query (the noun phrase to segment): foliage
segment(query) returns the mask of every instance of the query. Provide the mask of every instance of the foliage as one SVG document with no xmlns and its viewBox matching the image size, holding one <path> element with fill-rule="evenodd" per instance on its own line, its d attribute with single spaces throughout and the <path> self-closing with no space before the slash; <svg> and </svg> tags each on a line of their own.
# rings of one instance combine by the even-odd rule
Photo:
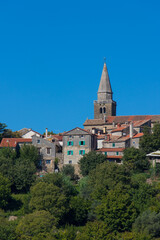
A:
<svg viewBox="0 0 160 240">
<path fill-rule="evenodd" d="M 80 159 L 79 164 L 81 172 L 81 173 L 83 176 L 87 176 L 91 170 L 95 169 L 97 165 L 106 161 L 106 157 L 103 154 L 92 151 L 87 154 L 86 154 Z"/>
<path fill-rule="evenodd" d="M 151 133 L 146 127 L 143 132 L 144 132 L 144 136 L 140 139 L 140 149 L 144 151 L 146 153 L 144 154 L 150 153 L 159 149 L 160 149 L 160 125 L 159 123 L 155 123 L 153 129 L 153 133 Z"/>
<path fill-rule="evenodd" d="M 123 188 L 123 186 L 118 184 L 114 190 L 110 190 L 107 195 L 107 196 L 103 198 L 101 204 L 97 207 L 96 211 L 97 215 L 97 219 L 103 221 L 107 224 L 110 231 L 119 231 L 119 232 L 131 229 L 132 225 L 135 220 L 137 216 L 137 212 L 131 197 L 126 189 Z"/>
<path fill-rule="evenodd" d="M 76 189 L 71 182 L 69 177 L 62 175 L 64 174 L 58 173 L 48 173 L 50 174 L 46 174 L 43 178 L 39 179 L 40 182 L 50 183 L 53 184 L 58 187 L 61 188 L 62 192 L 69 198 L 69 197 L 74 196 L 77 194 L 77 190 Z"/>
<path fill-rule="evenodd" d="M 140 150 L 133 147 L 132 148 L 128 148 L 124 150 L 123 161 L 124 166 L 126 166 L 129 170 L 133 170 L 135 172 L 142 172 L 147 169 L 149 169 L 149 165 L 150 166 L 149 162 L 146 157 L 145 153 Z"/>
<path fill-rule="evenodd" d="M 114 189 L 117 184 L 119 183 L 123 183 L 124 186 L 130 184 L 131 177 L 130 176 L 130 172 L 126 169 L 124 165 L 119 165 L 115 163 L 106 162 L 99 165 L 92 171 L 90 173 L 87 186 L 88 188 L 88 193 L 90 190 L 91 194 L 91 197 L 94 199 L 100 200 L 101 199 L 105 196 L 106 196 L 108 192 L 110 189 Z"/>
<path fill-rule="evenodd" d="M 147 235 L 149 235 L 153 237 L 160 237 L 160 213 L 152 212 L 150 210 L 146 210 L 148 211 L 143 212 L 143 214 L 138 217 L 135 221 L 135 222 L 133 226 L 133 230 L 138 233 L 143 233 Z"/>
<path fill-rule="evenodd" d="M 15 191 L 22 192 L 28 192 L 30 188 L 30 187 L 35 180 L 36 178 L 35 172 L 36 174 L 36 168 L 33 162 L 29 162 L 31 161 L 27 159 L 24 159 L 18 158 L 14 166 L 14 171 L 13 175 Z"/>
<path fill-rule="evenodd" d="M 94 222 L 88 222 L 85 227 L 83 227 L 81 231 L 78 233 L 77 234 L 76 240 L 96 240 L 115 240 L 116 238 L 115 234 L 111 233 L 110 232 L 110 231 L 107 224 L 101 221 L 96 221 Z"/>
<path fill-rule="evenodd" d="M 5 217 L 0 217 L 0 239 L 3 240 L 15 240 L 17 239 L 15 231 L 16 226 L 17 222 L 14 221 L 13 223 L 13 221 L 9 222 L 8 219 L 4 218 Z"/>
<path fill-rule="evenodd" d="M 26 160 L 26 158 L 28 162 L 33 163 L 34 163 L 34 164 L 38 169 L 39 165 L 39 156 L 38 151 L 36 147 L 32 145 L 26 145 L 24 144 L 20 149 L 20 158 Z"/>
<path fill-rule="evenodd" d="M 89 201 L 86 200 L 79 196 L 74 196 L 76 197 L 72 197 L 70 201 L 70 209 L 68 214 L 68 218 L 66 219 L 68 219 L 70 224 L 73 224 L 78 226 L 83 225 L 87 222 L 89 206 L 90 205 Z"/>
<path fill-rule="evenodd" d="M 23 218 L 20 221 L 16 229 L 16 232 L 18 236 L 18 239 L 27 240 L 32 239 L 38 235 L 43 234 L 43 237 L 44 237 L 50 232 L 53 226 L 55 226 L 56 222 L 55 218 L 48 212 L 43 210 L 41 211 L 37 211 L 33 213 L 27 215 Z"/>
<path fill-rule="evenodd" d="M 61 220 L 65 213 L 66 209 L 66 203 L 67 199 L 60 188 L 56 186 L 51 183 L 40 182 L 31 188 L 31 193 L 30 208 L 33 210 L 38 210 L 36 211 L 44 210 L 50 212 L 57 220 L 57 221 Z"/>
<path fill-rule="evenodd" d="M 64 166 L 63 165 L 62 172 L 63 174 L 67 176 L 72 180 L 76 179 L 75 178 L 75 171 L 74 166 L 70 165 L 72 164 L 68 164 Z"/>
<path fill-rule="evenodd" d="M 20 134 L 16 131 L 17 132 L 12 132 L 12 130 L 8 129 L 7 130 L 7 125 L 3 123 L 0 123 L 0 143 L 3 137 L 4 138 L 15 138 L 20 137 Z"/>
<path fill-rule="evenodd" d="M 11 185 L 9 180 L 0 174 L 0 208 L 2 208 L 6 207 L 11 196 L 11 190 L 10 185 Z"/>
</svg>

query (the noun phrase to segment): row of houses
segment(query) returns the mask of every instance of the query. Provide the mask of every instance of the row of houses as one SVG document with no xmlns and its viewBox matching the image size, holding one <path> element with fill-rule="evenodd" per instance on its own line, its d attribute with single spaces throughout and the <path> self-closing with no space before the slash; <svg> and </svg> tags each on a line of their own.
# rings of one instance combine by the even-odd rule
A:
<svg viewBox="0 0 160 240">
<path fill-rule="evenodd" d="M 116 162 L 120 164 L 122 163 L 123 152 L 125 148 L 132 147 L 139 148 L 139 143 L 140 139 L 143 135 L 143 127 L 151 127 L 151 119 L 146 119 L 144 120 L 133 121 L 122 123 L 112 123 L 109 128 L 101 128 L 95 126 L 90 129 L 84 129 L 77 127 L 69 131 L 65 132 L 61 134 L 53 135 L 48 135 L 48 129 L 43 136 L 41 134 L 31 129 L 26 129 L 19 130 L 20 135 L 21 133 L 21 138 L 3 138 L 0 145 L 0 148 L 6 147 L 10 147 L 17 150 L 24 144 L 31 144 L 37 147 L 39 155 L 39 160 L 42 167 L 43 171 L 49 172 L 53 172 L 55 169 L 55 159 L 58 159 L 60 169 L 63 165 L 70 164 L 74 166 L 78 173 L 78 163 L 82 156 L 91 151 L 96 151 L 105 155 L 107 160 Z"/>
</svg>

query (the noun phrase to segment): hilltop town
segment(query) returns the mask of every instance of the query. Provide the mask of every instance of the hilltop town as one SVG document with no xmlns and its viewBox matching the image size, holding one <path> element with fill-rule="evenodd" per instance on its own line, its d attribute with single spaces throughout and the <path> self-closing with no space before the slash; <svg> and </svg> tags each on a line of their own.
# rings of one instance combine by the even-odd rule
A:
<svg viewBox="0 0 160 240">
<path fill-rule="evenodd" d="M 74 166 L 76 173 L 79 174 L 79 167 L 78 162 L 83 156 L 91 151 L 96 151 L 97 153 L 101 153 L 106 156 L 106 160 L 120 164 L 122 164 L 123 153 L 125 149 L 133 147 L 139 149 L 139 143 L 144 134 L 143 131 L 146 127 L 152 131 L 154 124 L 160 122 L 160 115 L 142 115 L 120 116 L 116 116 L 116 110 L 117 104 L 113 99 L 113 94 L 106 64 L 104 61 L 104 64 L 101 77 L 97 96 L 97 100 L 94 101 L 94 119 L 88 119 L 83 123 L 84 129 L 76 126 L 69 131 L 58 134 L 48 133 L 47 127 L 44 135 L 41 134 L 32 129 L 24 128 L 17 131 L 19 138 L 3 138 L 0 145 L 0 148 L 4 148 L 9 147 L 16 150 L 25 144 L 32 144 L 38 149 L 39 157 L 39 161 L 42 171 L 38 173 L 40 175 L 57 171 L 67 164 Z M 58 161 L 58 168 L 55 170 L 55 160 Z"/>
</svg>

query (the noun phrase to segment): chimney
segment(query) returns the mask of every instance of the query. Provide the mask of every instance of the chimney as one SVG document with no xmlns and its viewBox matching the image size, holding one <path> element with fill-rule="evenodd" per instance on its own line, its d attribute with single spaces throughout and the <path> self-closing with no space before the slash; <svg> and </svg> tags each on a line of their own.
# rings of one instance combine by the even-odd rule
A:
<svg viewBox="0 0 160 240">
<path fill-rule="evenodd" d="M 107 134 L 107 141 L 110 141 L 110 136 L 111 135 Z"/>
<path fill-rule="evenodd" d="M 95 128 L 92 128 L 92 134 L 95 134 Z"/>
<path fill-rule="evenodd" d="M 103 128 L 103 133 L 106 133 L 106 127 Z"/>
<path fill-rule="evenodd" d="M 133 136 L 133 122 L 130 122 L 130 138 L 134 137 Z"/>
<path fill-rule="evenodd" d="M 46 136 L 44 137 L 48 138 L 48 128 L 46 128 L 46 135 L 45 133 Z"/>
</svg>

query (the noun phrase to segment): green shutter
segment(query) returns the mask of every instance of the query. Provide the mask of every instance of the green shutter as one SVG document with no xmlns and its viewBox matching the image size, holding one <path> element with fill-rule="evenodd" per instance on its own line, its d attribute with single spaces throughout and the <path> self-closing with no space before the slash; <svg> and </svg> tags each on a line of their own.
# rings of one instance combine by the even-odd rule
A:
<svg viewBox="0 0 160 240">
<path fill-rule="evenodd" d="M 73 140 L 71 143 L 72 147 L 73 145 Z"/>
<path fill-rule="evenodd" d="M 67 143 L 67 146 L 69 146 L 69 140 Z"/>
<path fill-rule="evenodd" d="M 85 154 L 85 150 L 83 150 L 83 156 Z"/>
<path fill-rule="evenodd" d="M 105 156 L 107 156 L 107 152 L 105 152 Z"/>
<path fill-rule="evenodd" d="M 71 155 L 73 155 L 73 151 L 71 151 Z"/>
<path fill-rule="evenodd" d="M 79 150 L 79 155 L 81 155 L 81 150 Z"/>
<path fill-rule="evenodd" d="M 117 155 L 119 155 L 119 152 L 116 152 Z"/>
<path fill-rule="evenodd" d="M 69 151 L 67 151 L 67 155 L 69 155 Z"/>
<path fill-rule="evenodd" d="M 79 141 L 79 145 L 81 145 L 81 141 Z"/>
<path fill-rule="evenodd" d="M 85 141 L 83 141 L 83 145 L 85 145 Z"/>
</svg>

